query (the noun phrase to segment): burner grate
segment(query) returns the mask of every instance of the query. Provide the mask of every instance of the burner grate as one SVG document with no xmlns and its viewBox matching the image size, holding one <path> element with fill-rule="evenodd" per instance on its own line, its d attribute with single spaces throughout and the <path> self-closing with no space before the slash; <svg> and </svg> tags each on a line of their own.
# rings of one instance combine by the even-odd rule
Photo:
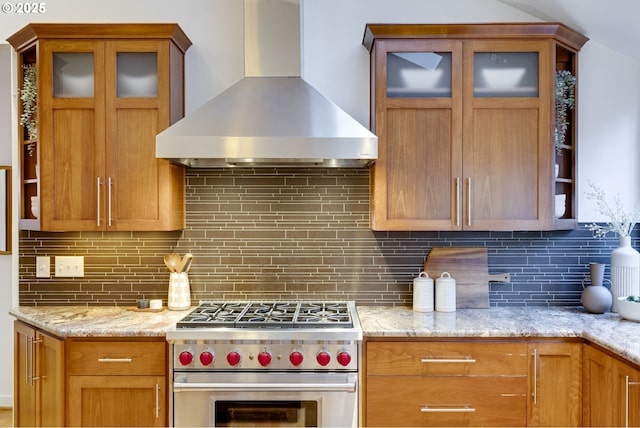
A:
<svg viewBox="0 0 640 428">
<path fill-rule="evenodd" d="M 254 303 L 250 304 L 245 312 L 236 322 L 236 327 L 253 327 L 256 323 L 264 327 L 276 327 L 280 328 L 293 327 L 295 316 L 298 308 L 297 304 L 286 302 L 273 302 L 269 303 Z"/>
<path fill-rule="evenodd" d="M 177 323 L 177 328 L 213 328 L 218 327 L 241 328 L 328 328 L 332 327 L 349 328 L 353 326 L 347 302 L 276 302 L 202 302 L 199 306 Z"/>
<path fill-rule="evenodd" d="M 311 303 L 301 303 L 299 312 L 295 323 L 303 326 L 326 327 L 332 327 L 338 325 L 345 325 L 349 327 L 352 325 L 350 316 L 347 305 L 343 302 L 322 303 L 309 302 Z"/>
</svg>

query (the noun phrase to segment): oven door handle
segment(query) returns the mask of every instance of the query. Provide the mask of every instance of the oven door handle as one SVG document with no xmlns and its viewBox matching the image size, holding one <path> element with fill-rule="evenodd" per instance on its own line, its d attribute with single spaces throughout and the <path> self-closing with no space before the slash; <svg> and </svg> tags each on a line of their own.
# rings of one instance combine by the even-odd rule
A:
<svg viewBox="0 0 640 428">
<path fill-rule="evenodd" d="M 273 392 L 288 391 L 299 392 L 322 391 L 331 391 L 352 392 L 356 391 L 356 382 L 338 383 L 186 383 L 174 382 L 173 387 L 173 392 L 206 391 L 264 391 Z"/>
</svg>

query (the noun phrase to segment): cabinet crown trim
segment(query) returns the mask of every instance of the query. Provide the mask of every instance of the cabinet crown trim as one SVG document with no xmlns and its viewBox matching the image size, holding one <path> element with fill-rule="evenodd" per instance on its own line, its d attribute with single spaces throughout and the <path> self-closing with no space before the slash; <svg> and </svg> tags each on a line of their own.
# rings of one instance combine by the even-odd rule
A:
<svg viewBox="0 0 640 428">
<path fill-rule="evenodd" d="M 16 51 L 21 51 L 39 39 L 171 39 L 183 53 L 193 44 L 177 23 L 148 23 L 114 24 L 67 24 L 45 23 L 32 23 L 27 25 L 7 39 Z"/>
<path fill-rule="evenodd" d="M 544 23 L 496 23 L 460 24 L 366 24 L 362 43 L 370 53 L 377 38 L 388 39 L 453 38 L 499 38 L 503 39 L 508 38 L 520 39 L 525 38 L 551 38 L 563 43 L 578 51 L 589 39 L 580 33 L 559 22 L 546 22 Z"/>
</svg>

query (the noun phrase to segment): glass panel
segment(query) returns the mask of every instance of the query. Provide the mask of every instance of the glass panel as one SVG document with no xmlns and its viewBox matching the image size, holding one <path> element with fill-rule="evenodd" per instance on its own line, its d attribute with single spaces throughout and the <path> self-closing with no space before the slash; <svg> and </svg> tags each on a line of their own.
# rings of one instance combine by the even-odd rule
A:
<svg viewBox="0 0 640 428">
<path fill-rule="evenodd" d="M 476 52 L 474 56 L 474 97 L 538 97 L 538 52 Z"/>
<path fill-rule="evenodd" d="M 53 96 L 56 98 L 94 98 L 94 58 L 92 52 L 73 53 L 63 52 L 53 53 Z"/>
<path fill-rule="evenodd" d="M 157 53 L 153 52 L 137 53 L 121 53 L 117 53 L 117 97 L 123 98 L 138 97 L 157 97 L 158 87 Z"/>
<path fill-rule="evenodd" d="M 318 401 L 250 401 L 215 401 L 215 427 L 238 426 L 249 426 L 253 427 L 272 426 L 283 427 L 287 426 L 306 427 L 318 427 Z"/>
<path fill-rule="evenodd" d="M 395 52 L 387 54 L 387 97 L 412 98 L 429 97 L 451 97 L 451 52 Z"/>
</svg>

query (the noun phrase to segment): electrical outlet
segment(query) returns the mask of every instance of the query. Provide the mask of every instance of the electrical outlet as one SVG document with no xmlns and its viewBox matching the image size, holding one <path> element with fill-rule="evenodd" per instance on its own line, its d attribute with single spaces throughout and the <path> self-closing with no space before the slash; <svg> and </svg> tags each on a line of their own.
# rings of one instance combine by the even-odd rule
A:
<svg viewBox="0 0 640 428">
<path fill-rule="evenodd" d="M 55 277 L 84 277 L 84 256 L 55 256 Z"/>
<path fill-rule="evenodd" d="M 50 278 L 50 256 L 36 256 L 36 278 Z"/>
</svg>

